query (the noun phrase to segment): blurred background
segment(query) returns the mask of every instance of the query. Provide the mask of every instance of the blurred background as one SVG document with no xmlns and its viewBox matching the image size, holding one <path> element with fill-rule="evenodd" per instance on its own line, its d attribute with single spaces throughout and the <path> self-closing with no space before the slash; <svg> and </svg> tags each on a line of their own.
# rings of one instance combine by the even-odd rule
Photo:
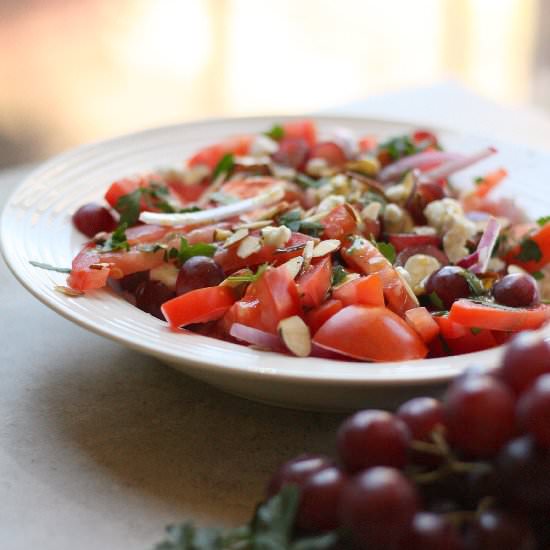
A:
<svg viewBox="0 0 550 550">
<path fill-rule="evenodd" d="M 148 127 L 211 116 L 310 112 L 401 89 L 419 87 L 452 80 L 487 98 L 505 105 L 535 105 L 550 112 L 550 0 L 85 0 L 0 0 L 0 167 L 38 160 L 81 143 Z"/>
</svg>

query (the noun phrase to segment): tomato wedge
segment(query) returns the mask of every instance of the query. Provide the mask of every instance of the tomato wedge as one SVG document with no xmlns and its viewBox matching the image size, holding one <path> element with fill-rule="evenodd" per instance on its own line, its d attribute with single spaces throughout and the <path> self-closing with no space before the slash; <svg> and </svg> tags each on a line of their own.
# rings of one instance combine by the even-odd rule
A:
<svg viewBox="0 0 550 550">
<path fill-rule="evenodd" d="M 482 178 L 480 182 L 476 186 L 474 193 L 477 197 L 484 197 L 488 195 L 503 179 L 507 177 L 508 174 L 506 170 L 501 168 L 488 174 Z"/>
<path fill-rule="evenodd" d="M 546 321 L 550 318 L 550 307 L 543 304 L 533 308 L 511 308 L 503 306 L 481 304 L 465 299 L 460 299 L 453 303 L 449 315 L 449 319 L 466 327 L 472 327 L 483 329 L 506 331 L 516 331 L 533 329 L 537 329 Z"/>
<path fill-rule="evenodd" d="M 437 323 L 425 307 L 419 307 L 408 310 L 405 314 L 405 319 L 420 336 L 424 342 L 429 343 L 439 334 L 440 330 Z"/>
<path fill-rule="evenodd" d="M 380 276 L 384 290 L 384 295 L 387 302 L 387 306 L 398 315 L 403 316 L 406 311 L 410 309 L 418 306 L 418 301 L 410 289 L 383 254 L 378 250 L 374 244 L 364 238 L 356 237 L 352 245 L 341 249 L 342 256 L 347 264 L 351 267 L 359 271 L 368 275 L 375 273 Z"/>
<path fill-rule="evenodd" d="M 237 136 L 226 140 L 220 143 L 203 148 L 188 159 L 187 164 L 190 167 L 201 165 L 206 166 L 213 170 L 225 154 L 233 154 L 242 156 L 248 154 L 252 140 L 252 136 Z"/>
<path fill-rule="evenodd" d="M 306 119 L 304 120 L 292 121 L 282 124 L 283 132 L 283 136 L 287 138 L 300 138 L 305 140 L 310 147 L 314 146 L 317 140 L 317 131 L 315 123 L 312 120 Z"/>
<path fill-rule="evenodd" d="M 216 286 L 197 289 L 183 294 L 164 303 L 161 307 L 162 312 L 171 327 L 176 328 L 197 323 L 203 323 L 215 320 L 220 319 L 233 304 L 235 299 L 232 289 L 225 286 Z"/>
<path fill-rule="evenodd" d="M 311 159 L 315 158 L 322 159 L 326 162 L 328 166 L 335 167 L 344 165 L 348 159 L 343 149 L 336 143 L 327 141 L 318 143 L 311 149 L 309 157 Z"/>
<path fill-rule="evenodd" d="M 441 334 L 446 340 L 458 338 L 464 336 L 469 329 L 463 325 L 453 321 L 451 321 L 447 315 L 434 315 L 433 319 L 438 326 Z"/>
<path fill-rule="evenodd" d="M 385 306 L 382 281 L 378 274 L 373 274 L 365 277 L 361 277 L 353 280 L 338 287 L 333 290 L 333 297 L 341 301 L 345 306 L 357 304 L 359 305 L 378 306 Z"/>
<path fill-rule="evenodd" d="M 472 332 L 469 328 L 467 331 L 462 337 L 446 340 L 447 344 L 452 353 L 456 355 L 475 352 L 496 347 L 499 343 L 490 330 L 483 329 L 478 331 Z"/>
<path fill-rule="evenodd" d="M 312 334 L 315 334 L 320 327 L 331 317 L 343 308 L 343 305 L 341 301 L 336 299 L 330 299 L 319 306 L 306 313 L 306 321 L 310 329 Z"/>
<path fill-rule="evenodd" d="M 311 265 L 306 271 L 299 276 L 297 283 L 303 306 L 307 308 L 313 308 L 318 306 L 323 302 L 327 295 L 331 285 L 332 273 L 332 263 L 330 255 L 323 258 L 316 263 Z"/>
<path fill-rule="evenodd" d="M 524 238 L 522 242 L 510 250 L 505 259 L 509 263 L 519 266 L 531 273 L 541 269 L 550 262 L 550 222 L 546 224 L 533 233 Z M 522 260 L 522 243 L 529 243 L 535 249 L 534 253 L 540 253 L 540 259 Z"/>
<path fill-rule="evenodd" d="M 424 343 L 415 331 L 400 317 L 386 308 L 352 305 L 344 308 L 328 319 L 320 328 L 314 336 L 313 343 L 325 349 L 358 359 L 373 361 L 398 361 L 424 358 L 427 354 L 428 350 Z"/>
<path fill-rule="evenodd" d="M 397 253 L 402 251 L 407 248 L 420 246 L 431 245 L 438 247 L 441 243 L 441 238 L 436 235 L 420 235 L 412 233 L 399 233 L 388 235 L 388 240 L 394 247 Z"/>
<path fill-rule="evenodd" d="M 348 206 L 344 205 L 340 205 L 331 210 L 320 222 L 324 226 L 323 239 L 337 239 L 342 240 L 353 234 L 357 231 L 357 220 Z"/>
</svg>

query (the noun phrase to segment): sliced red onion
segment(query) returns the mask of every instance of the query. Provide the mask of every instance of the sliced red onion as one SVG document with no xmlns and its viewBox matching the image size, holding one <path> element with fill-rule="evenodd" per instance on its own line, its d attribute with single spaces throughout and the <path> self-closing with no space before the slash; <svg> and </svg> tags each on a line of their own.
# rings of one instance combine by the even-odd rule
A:
<svg viewBox="0 0 550 550">
<path fill-rule="evenodd" d="M 468 268 L 474 273 L 484 273 L 486 270 L 491 257 L 491 252 L 494 247 L 500 232 L 501 226 L 497 219 L 494 217 L 490 217 L 485 229 L 480 240 L 476 251 L 478 255 L 477 261 Z"/>
<path fill-rule="evenodd" d="M 230 335 L 237 339 L 259 347 L 279 352 L 289 352 L 278 335 L 270 333 L 251 327 L 238 323 L 234 323 L 230 329 Z"/>
<path fill-rule="evenodd" d="M 461 160 L 465 158 L 463 154 L 441 151 L 427 151 L 405 157 L 389 165 L 382 170 L 379 175 L 379 179 L 383 182 L 389 182 L 398 179 L 404 173 L 412 169 L 422 169 L 422 168 L 438 162 L 442 163 L 447 162 Z"/>
<path fill-rule="evenodd" d="M 446 178 L 455 173 L 471 166 L 482 160 L 491 156 L 497 152 L 497 149 L 493 147 L 489 147 L 478 152 L 468 156 L 463 157 L 460 159 L 452 160 L 434 169 L 424 173 L 422 176 L 422 181 L 428 182 L 429 181 L 435 181 Z"/>
</svg>

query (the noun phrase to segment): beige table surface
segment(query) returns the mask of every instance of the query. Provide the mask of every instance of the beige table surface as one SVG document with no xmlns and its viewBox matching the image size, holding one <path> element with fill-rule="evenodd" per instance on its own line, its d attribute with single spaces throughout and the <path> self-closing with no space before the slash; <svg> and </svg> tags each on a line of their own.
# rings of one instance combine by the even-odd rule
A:
<svg viewBox="0 0 550 550">
<path fill-rule="evenodd" d="M 234 524 L 248 517 L 271 471 L 283 460 L 304 451 L 331 452 L 338 416 L 274 409 L 227 395 L 174 371 L 158 362 L 90 333 L 55 314 L 24 291 L 0 259 L 0 550 L 75 550 L 145 550 L 161 539 L 165 524 L 191 517 L 203 524 Z M 479 99 L 451 84 L 427 90 L 407 92 L 361 103 L 343 110 L 375 116 L 394 116 L 495 134 L 550 148 L 550 121 L 538 112 L 510 112 Z M 0 205 L 4 203 L 10 190 L 26 175 L 28 168 L 0 173 Z M 459 108 L 464 113 L 459 122 L 453 118 Z"/>
</svg>

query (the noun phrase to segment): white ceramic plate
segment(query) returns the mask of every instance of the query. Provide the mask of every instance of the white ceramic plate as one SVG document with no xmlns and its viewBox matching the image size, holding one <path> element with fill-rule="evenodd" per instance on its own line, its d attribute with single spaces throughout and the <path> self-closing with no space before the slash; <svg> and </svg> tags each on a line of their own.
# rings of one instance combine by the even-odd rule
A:
<svg viewBox="0 0 550 550">
<path fill-rule="evenodd" d="M 100 200 L 108 185 L 117 178 L 157 168 L 179 167 L 191 153 L 226 136 L 264 131 L 274 123 L 291 117 L 253 118 L 211 120 L 156 129 L 82 147 L 57 157 L 45 164 L 28 177 L 9 199 L 2 216 L 2 245 L 5 259 L 19 281 L 41 301 L 65 317 L 88 329 L 169 363 L 179 370 L 237 395 L 278 405 L 312 409 L 343 410 L 366 406 L 389 406 L 412 394 L 432 392 L 471 364 L 495 365 L 501 350 L 491 350 L 463 356 L 396 363 L 365 364 L 313 358 L 297 358 L 259 351 L 193 334 L 180 334 L 169 331 L 164 323 L 142 312 L 107 290 L 92 292 L 83 297 L 72 298 L 54 291 L 54 285 L 63 284 L 66 276 L 30 266 L 29 259 L 59 266 L 70 266 L 71 260 L 85 240 L 71 226 L 71 215 L 83 203 Z M 505 166 L 512 174 L 501 192 L 515 197 L 534 216 L 550 214 L 550 200 L 545 187 L 550 169 L 550 156 L 515 146 L 498 143 L 500 154 L 472 171 L 475 175 L 497 166 Z M 322 133 L 340 126 L 350 128 L 359 134 L 375 134 L 382 137 L 411 131 L 410 125 L 385 121 L 337 117 L 315 117 Z M 445 146 L 453 150 L 467 152 L 494 143 L 480 138 L 437 130 Z M 462 174 L 458 180 L 471 178 L 471 172 Z"/>
</svg>

